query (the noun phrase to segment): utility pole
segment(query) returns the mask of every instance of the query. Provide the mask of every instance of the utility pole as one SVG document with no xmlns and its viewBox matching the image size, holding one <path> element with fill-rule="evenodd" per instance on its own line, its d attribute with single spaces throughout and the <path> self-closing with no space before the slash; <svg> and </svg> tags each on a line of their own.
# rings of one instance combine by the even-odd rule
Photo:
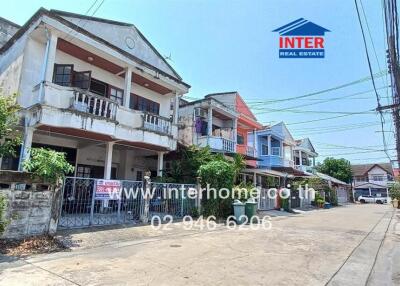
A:
<svg viewBox="0 0 400 286">
<path fill-rule="evenodd" d="M 397 156 L 398 167 L 400 168 L 400 116 L 399 112 L 400 110 L 400 74 L 398 58 L 398 48 L 397 41 L 398 43 L 397 34 L 398 29 L 397 20 L 397 0 L 384 0 L 384 9 L 386 28 L 386 33 L 388 50 L 387 51 L 388 66 L 388 70 L 391 76 L 392 98 L 392 104 L 385 106 L 378 106 L 377 111 L 381 112 L 383 110 L 391 109 L 395 129 L 394 131 L 395 135 Z"/>
</svg>

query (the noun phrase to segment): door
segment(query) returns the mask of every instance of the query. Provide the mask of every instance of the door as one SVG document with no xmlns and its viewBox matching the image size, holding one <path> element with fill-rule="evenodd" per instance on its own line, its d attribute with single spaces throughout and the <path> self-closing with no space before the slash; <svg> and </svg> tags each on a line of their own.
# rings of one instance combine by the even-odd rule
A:
<svg viewBox="0 0 400 286">
<path fill-rule="evenodd" d="M 290 194 L 291 206 L 292 210 L 294 208 L 299 208 L 300 206 L 300 201 L 299 190 L 291 190 Z"/>
</svg>

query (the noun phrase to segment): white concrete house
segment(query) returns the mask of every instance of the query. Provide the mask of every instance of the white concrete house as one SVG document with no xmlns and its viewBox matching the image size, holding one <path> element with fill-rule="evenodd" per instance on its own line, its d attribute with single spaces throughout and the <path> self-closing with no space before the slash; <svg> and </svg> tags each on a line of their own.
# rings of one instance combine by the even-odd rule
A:
<svg viewBox="0 0 400 286">
<path fill-rule="evenodd" d="M 190 88 L 134 25 L 59 11 L 40 9 L 0 49 L 0 84 L 4 95 L 18 93 L 17 99 L 22 108 L 24 139 L 19 160 L 3 158 L 1 164 L 2 169 L 22 168 L 22 162 L 28 158 L 30 146 L 45 146 L 66 152 L 68 160 L 75 165 L 75 177 L 113 178 L 120 179 L 141 180 L 145 170 L 149 170 L 160 176 L 163 168 L 163 154 L 176 149 L 178 134 L 178 119 L 179 99 Z"/>
<path fill-rule="evenodd" d="M 393 169 L 391 163 L 377 163 L 375 164 L 366 164 L 352 165 L 353 183 L 352 182 L 353 191 L 353 195 L 356 200 L 362 195 L 366 196 L 370 195 L 375 196 L 387 196 L 389 187 L 394 183 Z"/>
</svg>

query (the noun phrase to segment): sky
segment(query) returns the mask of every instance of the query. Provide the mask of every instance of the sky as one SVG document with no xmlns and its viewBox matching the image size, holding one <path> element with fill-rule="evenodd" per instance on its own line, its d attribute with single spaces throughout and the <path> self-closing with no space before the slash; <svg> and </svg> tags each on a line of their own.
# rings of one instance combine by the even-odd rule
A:
<svg viewBox="0 0 400 286">
<path fill-rule="evenodd" d="M 383 142 L 379 116 L 373 111 L 378 104 L 370 80 L 300 99 L 277 102 L 273 100 L 300 96 L 333 88 L 369 77 L 369 72 L 361 32 L 354 3 L 350 0 L 296 0 L 243 0 L 239 1 L 229 0 L 121 0 L 59 1 L 53 0 L 7 1 L 1 0 L 0 16 L 22 25 L 41 7 L 85 14 L 94 2 L 95 4 L 87 15 L 91 15 L 96 10 L 95 16 L 134 24 L 158 50 L 163 56 L 171 56 L 169 62 L 185 81 L 192 86 L 186 98 L 191 99 L 201 98 L 211 92 L 238 91 L 262 124 L 272 124 L 284 121 L 295 139 L 309 137 L 319 155 L 317 162 L 329 157 L 346 158 L 354 164 L 362 163 L 389 162 L 383 150 Z M 278 54 L 278 35 L 272 30 L 302 17 L 330 30 L 325 37 L 325 59 L 279 59 Z M 362 18 L 374 74 L 387 69 L 383 14 L 380 0 L 362 1 L 367 22 Z M 391 158 L 395 159 L 393 127 L 390 114 L 385 114 L 384 133 Z M 375 78 L 382 104 L 388 104 L 390 79 L 386 75 Z M 349 112 L 365 112 L 361 114 L 344 114 Z M 348 115 L 327 120 L 320 119 Z"/>
</svg>

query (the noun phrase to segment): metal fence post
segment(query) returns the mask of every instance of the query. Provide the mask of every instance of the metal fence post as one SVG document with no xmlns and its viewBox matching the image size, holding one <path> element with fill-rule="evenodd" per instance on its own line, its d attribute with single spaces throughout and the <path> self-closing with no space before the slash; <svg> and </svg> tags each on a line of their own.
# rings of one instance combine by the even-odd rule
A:
<svg viewBox="0 0 400 286">
<path fill-rule="evenodd" d="M 198 215 L 200 215 L 201 211 L 201 207 L 202 191 L 200 179 L 200 177 L 197 177 L 196 180 L 196 184 L 197 194 L 195 202 L 195 205 L 197 209 Z"/>
<path fill-rule="evenodd" d="M 96 185 L 97 181 L 98 180 L 94 180 L 94 182 L 92 190 L 92 198 L 91 205 L 90 216 L 89 225 L 92 225 L 93 223 L 94 212 L 95 198 L 97 183 Z"/>
<path fill-rule="evenodd" d="M 146 172 L 143 182 L 143 188 L 145 191 L 143 199 L 144 203 L 143 208 L 143 210 L 140 217 L 140 221 L 143 223 L 148 223 L 149 219 L 149 213 L 150 197 L 151 185 L 150 172 Z"/>
</svg>

